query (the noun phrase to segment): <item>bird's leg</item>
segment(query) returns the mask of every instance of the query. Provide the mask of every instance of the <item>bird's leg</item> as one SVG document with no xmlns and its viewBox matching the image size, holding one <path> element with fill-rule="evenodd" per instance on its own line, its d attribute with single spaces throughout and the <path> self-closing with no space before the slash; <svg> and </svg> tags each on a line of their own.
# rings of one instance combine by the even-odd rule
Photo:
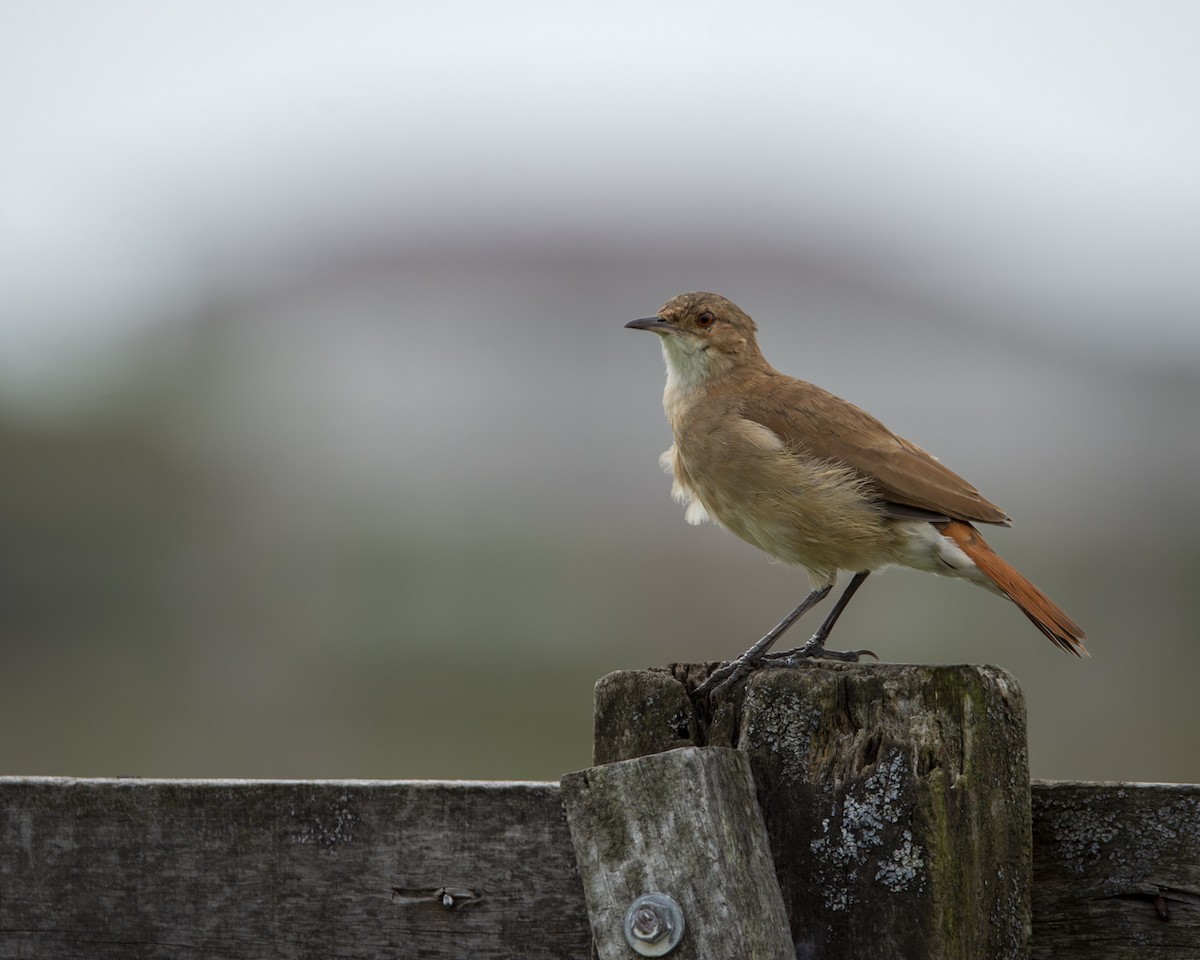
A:
<svg viewBox="0 0 1200 960">
<path fill-rule="evenodd" d="M 825 650 L 824 645 L 836 622 L 852 597 L 871 572 L 867 570 L 856 573 L 812 638 L 803 645 L 792 650 L 774 654 L 769 657 L 772 666 L 790 666 L 800 659 L 814 659 L 819 658 L 853 662 L 857 662 L 863 654 L 879 659 L 873 652 L 866 650 L 843 652 Z"/>
<path fill-rule="evenodd" d="M 798 606 L 765 635 L 739 657 L 725 663 L 711 674 L 696 690 L 696 694 L 703 695 L 716 688 L 714 692 L 719 692 L 736 682 L 763 662 L 764 656 L 774 642 L 785 632 L 806 612 L 827 596 L 833 587 L 831 583 L 810 592 Z"/>
</svg>

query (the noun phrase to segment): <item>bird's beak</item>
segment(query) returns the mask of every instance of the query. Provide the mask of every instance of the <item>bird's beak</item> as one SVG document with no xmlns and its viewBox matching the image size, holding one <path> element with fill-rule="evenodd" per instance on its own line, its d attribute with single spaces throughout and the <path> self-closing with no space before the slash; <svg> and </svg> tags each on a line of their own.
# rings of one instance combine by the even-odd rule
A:
<svg viewBox="0 0 1200 960">
<path fill-rule="evenodd" d="M 663 335 L 677 332 L 679 328 L 673 324 L 657 316 L 632 320 L 625 325 L 626 328 L 652 331 Z"/>
</svg>

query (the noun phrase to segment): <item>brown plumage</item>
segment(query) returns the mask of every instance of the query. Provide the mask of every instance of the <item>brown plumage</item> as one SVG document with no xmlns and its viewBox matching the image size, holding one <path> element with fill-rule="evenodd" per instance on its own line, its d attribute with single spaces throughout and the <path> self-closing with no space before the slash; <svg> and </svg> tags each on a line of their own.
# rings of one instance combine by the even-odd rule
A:
<svg viewBox="0 0 1200 960">
<path fill-rule="evenodd" d="M 872 415 L 816 386 L 779 373 L 761 356 L 753 320 L 730 301 L 711 293 L 690 293 L 669 300 L 656 315 L 626 325 L 659 333 L 668 369 L 663 403 L 676 442 L 663 456 L 664 467 L 674 475 L 674 497 L 686 505 L 689 523 L 713 520 L 778 559 L 808 569 L 814 590 L 803 603 L 738 661 L 743 669 L 762 660 L 771 643 L 803 612 L 827 594 L 841 570 L 857 575 L 812 640 L 793 655 L 855 657 L 823 650 L 824 641 L 846 602 L 868 573 L 894 563 L 967 580 L 1010 598 L 1059 648 L 1082 656 L 1084 632 L 1040 591 L 988 546 L 971 522 L 1007 525 L 1010 518 L 976 489 L 921 448 L 891 432 Z"/>
<path fill-rule="evenodd" d="M 971 524 L 960 520 L 954 520 L 944 524 L 934 524 L 943 534 L 955 542 L 1008 598 L 1012 600 L 1043 634 L 1062 650 L 1079 655 L 1085 652 L 1081 641 L 1087 638 L 1081 628 L 1048 597 L 993 550 Z"/>
<path fill-rule="evenodd" d="M 800 381 L 771 370 L 762 381 L 766 389 L 747 400 L 743 415 L 766 426 L 797 449 L 819 458 L 848 464 L 870 482 L 882 500 L 965 519 L 1008 525 L 1009 517 L 964 480 L 918 446 L 888 430 L 879 420 L 852 404 L 811 383 Z"/>
</svg>

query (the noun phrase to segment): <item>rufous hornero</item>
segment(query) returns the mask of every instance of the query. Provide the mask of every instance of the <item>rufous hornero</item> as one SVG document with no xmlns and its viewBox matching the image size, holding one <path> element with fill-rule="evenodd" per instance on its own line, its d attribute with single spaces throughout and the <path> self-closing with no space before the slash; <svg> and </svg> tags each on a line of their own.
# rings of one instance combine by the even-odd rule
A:
<svg viewBox="0 0 1200 960">
<path fill-rule="evenodd" d="M 743 654 L 713 673 L 698 692 L 719 692 L 758 666 L 793 664 L 808 657 L 855 661 L 870 651 L 832 652 L 823 645 L 848 602 L 870 573 L 894 564 L 965 580 L 1011 599 L 1042 633 L 1063 651 L 1085 656 L 1083 630 L 1031 582 L 991 549 L 974 524 L 1009 525 L 1009 516 L 922 448 L 894 434 L 873 416 L 817 386 L 779 373 L 764 358 L 757 343 L 755 322 L 735 304 L 716 294 L 697 292 L 673 297 L 653 316 L 629 322 L 626 326 L 659 334 L 668 371 L 663 403 L 675 442 L 659 461 L 673 477 L 673 497 L 685 506 L 690 524 L 711 520 L 782 562 L 807 569 L 812 590 L 792 612 Z M 812 638 L 792 651 L 768 655 L 770 647 L 800 616 L 830 594 L 840 570 L 853 573 L 852 579 Z"/>
</svg>

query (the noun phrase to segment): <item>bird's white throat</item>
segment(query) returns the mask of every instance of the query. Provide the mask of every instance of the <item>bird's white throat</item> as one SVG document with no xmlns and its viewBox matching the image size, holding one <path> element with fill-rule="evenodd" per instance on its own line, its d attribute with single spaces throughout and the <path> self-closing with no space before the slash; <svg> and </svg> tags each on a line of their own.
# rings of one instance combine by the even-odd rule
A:
<svg viewBox="0 0 1200 960">
<path fill-rule="evenodd" d="M 669 334 L 662 337 L 662 346 L 667 375 L 664 397 L 664 406 L 669 418 L 674 410 L 688 402 L 690 397 L 702 390 L 713 374 L 714 351 L 708 349 L 707 344 L 692 337 Z"/>
</svg>

